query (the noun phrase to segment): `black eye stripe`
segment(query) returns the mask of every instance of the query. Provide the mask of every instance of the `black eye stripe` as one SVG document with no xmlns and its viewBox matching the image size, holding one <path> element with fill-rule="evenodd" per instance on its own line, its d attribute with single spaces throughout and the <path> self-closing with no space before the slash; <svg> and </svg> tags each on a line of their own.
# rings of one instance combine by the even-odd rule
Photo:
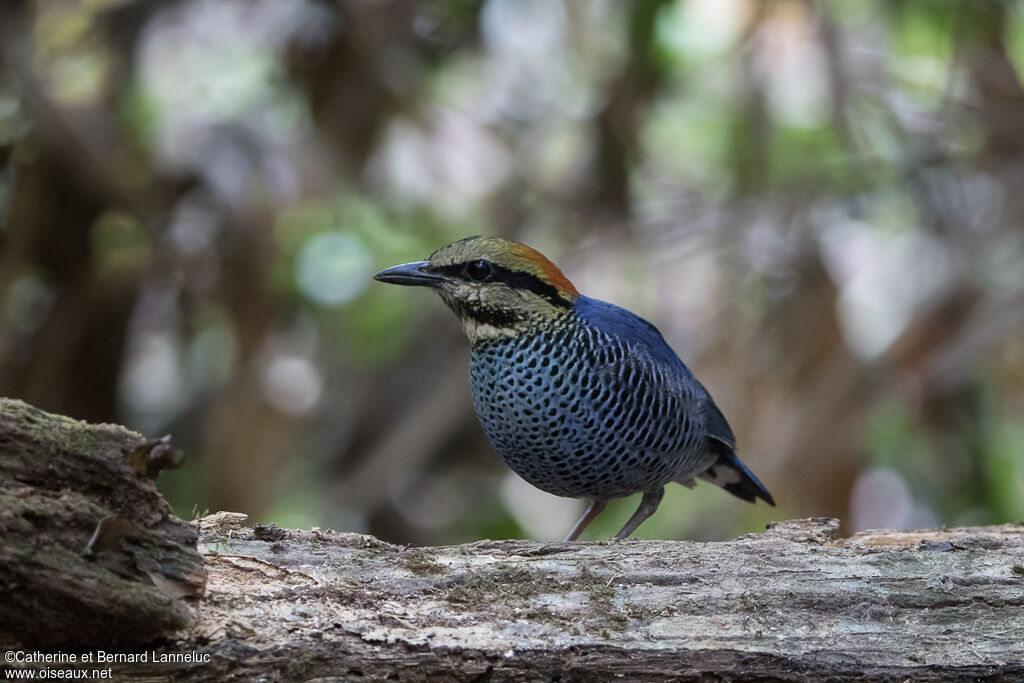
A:
<svg viewBox="0 0 1024 683">
<path fill-rule="evenodd" d="M 434 272 L 457 279 L 461 279 L 468 262 L 459 263 L 441 266 L 431 266 L 429 269 Z"/>
<path fill-rule="evenodd" d="M 545 282 L 535 275 L 522 271 L 514 271 L 495 266 L 495 274 L 494 279 L 504 282 L 514 288 L 529 291 L 544 298 L 556 307 L 571 308 L 572 304 L 561 296 L 558 289 L 552 285 Z"/>
<path fill-rule="evenodd" d="M 491 272 L 490 281 L 504 283 L 515 289 L 529 291 L 544 298 L 556 307 L 571 308 L 571 302 L 562 297 L 557 288 L 545 282 L 534 274 L 523 271 L 509 269 L 489 261 L 483 261 L 490 266 Z M 472 282 L 479 282 L 467 276 L 468 269 L 482 259 L 474 259 L 470 261 L 442 266 L 432 267 L 431 270 L 454 278 Z"/>
</svg>

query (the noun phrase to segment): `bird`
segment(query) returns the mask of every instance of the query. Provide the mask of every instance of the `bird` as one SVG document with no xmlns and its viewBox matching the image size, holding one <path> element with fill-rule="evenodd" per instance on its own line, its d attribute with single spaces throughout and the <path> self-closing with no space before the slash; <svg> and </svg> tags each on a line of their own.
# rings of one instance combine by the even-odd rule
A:
<svg viewBox="0 0 1024 683">
<path fill-rule="evenodd" d="M 709 393 L 675 353 L 652 323 L 617 305 L 582 295 L 556 265 L 528 245 L 496 237 L 471 236 L 440 247 L 425 260 L 393 266 L 373 275 L 380 283 L 433 288 L 458 318 L 471 346 L 469 377 L 474 409 L 492 446 L 516 474 L 535 487 L 554 495 L 588 500 L 589 506 L 565 539 L 573 542 L 612 500 L 642 492 L 640 505 L 615 537 L 627 538 L 659 508 L 667 484 L 674 482 L 692 488 L 699 477 L 748 502 L 760 498 L 774 507 L 773 497 L 737 455 L 736 437 Z"/>
</svg>

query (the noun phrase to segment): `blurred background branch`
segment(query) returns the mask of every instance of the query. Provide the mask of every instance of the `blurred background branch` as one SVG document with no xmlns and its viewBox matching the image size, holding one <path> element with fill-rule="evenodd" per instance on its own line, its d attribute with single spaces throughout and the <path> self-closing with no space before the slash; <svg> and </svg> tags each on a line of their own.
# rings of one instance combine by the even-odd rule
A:
<svg viewBox="0 0 1024 683">
<path fill-rule="evenodd" d="M 414 1 L 108 0 L 93 3 L 12 1 L 0 4 L 0 392 L 76 418 L 121 422 L 154 436 L 170 431 L 190 462 L 160 481 L 180 514 L 228 508 L 288 527 L 318 525 L 370 533 L 397 542 L 454 542 L 488 536 L 561 537 L 577 504 L 536 492 L 514 478 L 490 449 L 472 415 L 466 379 L 468 349 L 448 311 L 427 294 L 374 286 L 369 277 L 379 267 L 422 258 L 451 239 L 484 232 L 526 241 L 558 261 L 581 291 L 631 308 L 653 321 L 707 385 L 735 426 L 742 454 L 781 502 L 779 511 L 740 505 L 707 486 L 671 492 L 666 511 L 641 528 L 641 536 L 716 539 L 758 528 L 768 519 L 833 514 L 852 529 L 1008 522 L 1024 517 L 1024 91 L 1024 11 L 1019 3 L 759 0 L 428 0 Z M 628 500 L 590 533 L 609 536 L 636 503 Z"/>
</svg>

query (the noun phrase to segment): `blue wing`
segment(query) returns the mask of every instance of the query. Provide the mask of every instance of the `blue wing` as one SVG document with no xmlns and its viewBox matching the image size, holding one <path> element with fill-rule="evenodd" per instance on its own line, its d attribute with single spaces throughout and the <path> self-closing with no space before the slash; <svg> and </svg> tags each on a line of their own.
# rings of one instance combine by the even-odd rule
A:
<svg viewBox="0 0 1024 683">
<path fill-rule="evenodd" d="M 702 444 L 705 434 L 703 403 L 711 400 L 706 391 L 667 344 L 658 330 L 650 323 L 627 310 L 599 300 L 581 297 L 575 311 L 586 324 L 588 338 L 579 345 L 593 355 L 588 364 L 592 374 L 588 381 L 596 384 L 597 389 L 588 395 L 594 413 L 615 415 L 615 438 L 633 450 L 681 459 L 683 469 L 690 469 L 706 459 Z M 689 477 L 698 472 L 690 470 Z"/>
<path fill-rule="evenodd" d="M 655 326 L 632 312 L 609 303 L 581 296 L 576 304 L 576 313 L 598 330 L 614 338 L 632 351 L 614 359 L 615 372 L 609 372 L 608 381 L 621 383 L 623 376 L 629 376 L 647 385 L 645 389 L 654 393 L 653 402 L 669 410 L 657 411 L 663 417 L 653 430 L 644 433 L 642 438 L 632 440 L 635 446 L 646 447 L 665 442 L 666 431 L 676 435 L 681 449 L 695 445 L 713 459 L 705 470 L 682 474 L 683 481 L 696 475 L 723 488 L 734 495 L 752 502 L 759 497 L 774 506 L 772 496 L 735 453 L 736 439 L 727 421 L 706 390 L 669 346 Z"/>
<path fill-rule="evenodd" d="M 625 342 L 643 347 L 654 361 L 672 367 L 677 367 L 684 371 L 686 375 L 692 376 L 672 349 L 668 346 L 660 332 L 653 324 L 631 312 L 613 304 L 580 295 L 575 304 L 575 310 L 580 317 L 602 332 L 616 337 Z"/>
</svg>

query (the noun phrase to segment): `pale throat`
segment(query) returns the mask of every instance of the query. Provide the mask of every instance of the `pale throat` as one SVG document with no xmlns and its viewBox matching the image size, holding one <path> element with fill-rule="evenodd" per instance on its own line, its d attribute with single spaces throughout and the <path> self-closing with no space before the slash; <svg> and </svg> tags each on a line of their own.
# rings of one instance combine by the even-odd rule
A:
<svg viewBox="0 0 1024 683">
<path fill-rule="evenodd" d="M 482 288 L 468 291 L 455 292 L 441 292 L 442 297 L 460 320 L 464 332 L 472 344 L 498 338 L 511 338 L 523 333 L 544 329 L 568 312 L 564 309 L 556 307 L 547 301 L 527 292 L 503 292 L 503 296 L 495 296 Z"/>
<path fill-rule="evenodd" d="M 527 311 L 519 309 L 515 312 L 519 315 L 513 322 L 504 322 L 498 323 L 469 315 L 460 315 L 459 317 L 464 331 L 472 345 L 483 341 L 501 338 L 513 338 L 522 334 L 537 333 L 550 329 L 566 316 L 569 312 L 550 306 L 545 306 Z"/>
<path fill-rule="evenodd" d="M 496 326 L 467 316 L 461 318 L 462 328 L 472 344 L 482 341 L 498 338 L 508 338 L 515 337 L 518 333 L 516 328 L 512 326 Z"/>
</svg>

